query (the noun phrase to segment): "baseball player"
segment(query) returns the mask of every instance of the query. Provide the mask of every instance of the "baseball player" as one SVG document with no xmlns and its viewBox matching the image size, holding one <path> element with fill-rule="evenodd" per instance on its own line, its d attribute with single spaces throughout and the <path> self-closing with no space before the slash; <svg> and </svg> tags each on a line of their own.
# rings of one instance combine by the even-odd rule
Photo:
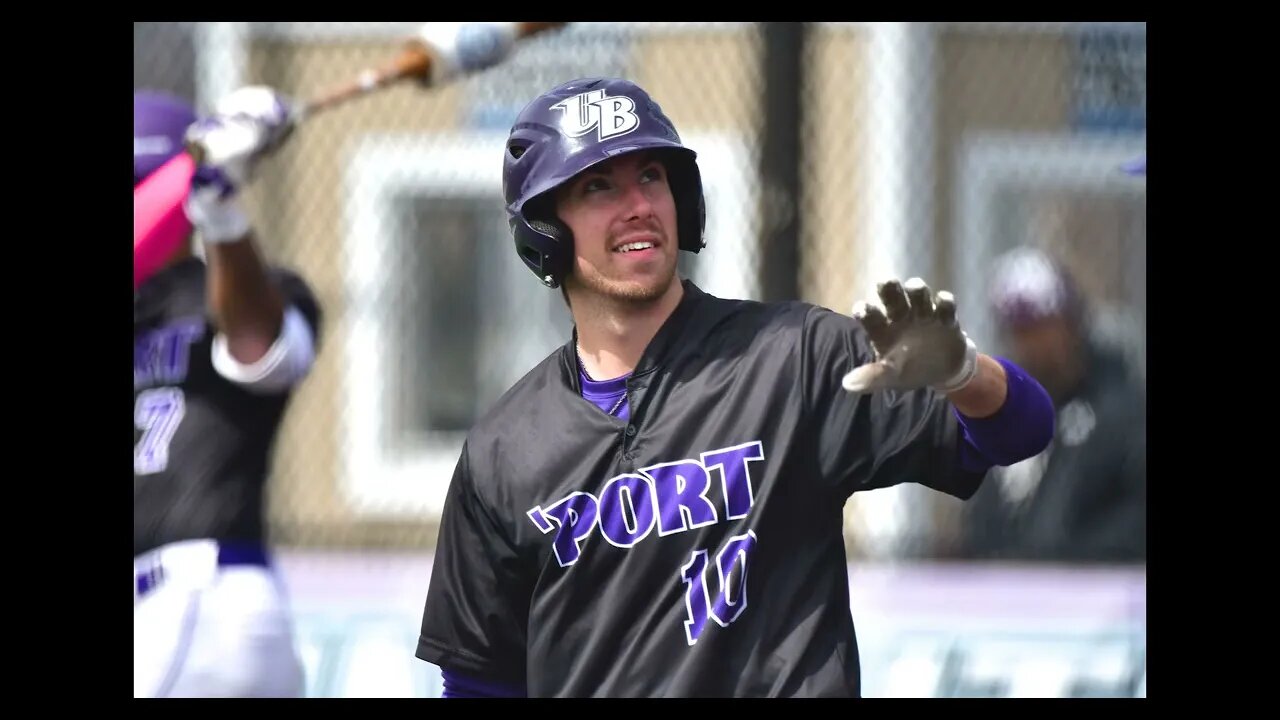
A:
<svg viewBox="0 0 1280 720">
<path fill-rule="evenodd" d="M 291 393 L 308 372 L 316 352 L 321 312 L 312 291 L 297 274 L 263 265 L 249 221 L 238 205 L 237 191 L 250 177 L 255 163 L 288 133 L 288 105 L 266 87 L 236 90 L 221 101 L 213 117 L 197 122 L 192 109 L 173 97 L 154 93 L 134 94 L 135 208 L 149 208 L 156 217 L 176 217 L 174 203 L 199 240 L 156 237 L 183 225 L 174 221 L 156 222 L 149 235 L 139 236 L 135 221 L 135 253 L 169 243 L 175 251 L 151 272 L 135 278 L 135 444 L 134 565 L 135 581 L 134 697 L 301 696 L 304 676 L 294 647 L 286 597 L 272 566 L 264 535 L 263 496 L 270 450 Z M 189 174 L 170 170 L 192 159 L 181 151 L 185 139 L 200 139 L 209 150 L 206 162 Z"/>
<path fill-rule="evenodd" d="M 995 259 L 989 291 L 993 314 L 1014 358 L 1044 386 L 1055 406 L 1057 433 L 1046 451 L 1025 463 L 997 470 L 966 506 L 962 553 L 971 558 L 1074 563 L 1138 563 L 1146 559 L 1146 403 L 1145 390 L 1120 349 L 1102 341 L 1093 333 L 1090 303 L 1066 266 L 1047 251 L 1023 245 Z"/>
<path fill-rule="evenodd" d="M 917 280 L 883 282 L 879 304 L 861 304 L 854 319 L 804 302 L 764 303 L 713 297 L 676 273 L 678 251 L 698 252 L 703 245 L 704 201 L 697 160 L 653 98 L 628 80 L 598 78 L 570 81 L 534 99 L 518 116 L 504 149 L 504 190 L 517 254 L 546 286 L 562 288 L 575 324 L 569 340 L 515 384 L 469 433 L 447 494 L 415 656 L 441 667 L 446 696 L 859 696 L 859 656 L 850 610 L 842 510 L 851 493 L 914 482 L 963 499 L 973 494 L 991 466 L 1015 463 L 1044 449 L 1053 434 L 1053 410 L 1043 389 L 1015 364 L 980 353 L 957 324 L 955 300 Z"/>
</svg>

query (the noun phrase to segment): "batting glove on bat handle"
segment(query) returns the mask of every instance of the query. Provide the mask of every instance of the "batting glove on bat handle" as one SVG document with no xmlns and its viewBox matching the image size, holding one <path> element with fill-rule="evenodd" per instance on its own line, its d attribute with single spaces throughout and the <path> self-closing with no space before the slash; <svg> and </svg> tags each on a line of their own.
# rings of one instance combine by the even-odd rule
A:
<svg viewBox="0 0 1280 720">
<path fill-rule="evenodd" d="M 298 116 L 293 104 L 285 97 L 265 86 L 248 86 L 237 89 L 219 100 L 214 115 L 197 121 L 187 131 L 185 140 L 188 150 L 199 165 L 214 167 L 237 188 L 249 181 L 259 160 L 279 147 L 294 129 Z"/>
<path fill-rule="evenodd" d="M 880 390 L 910 390 L 929 387 L 946 394 L 965 387 L 977 373 L 977 347 L 958 325 L 954 296 L 944 290 L 934 295 L 921 278 L 912 278 L 904 285 L 895 279 L 878 285 L 878 293 L 884 306 L 861 302 L 854 306 L 853 315 L 864 327 L 876 355 L 875 361 L 856 368 L 843 377 L 843 388 L 850 392 L 872 392 Z"/>
<path fill-rule="evenodd" d="M 234 183 L 219 168 L 208 166 L 199 167 L 191 180 L 191 187 L 183 206 L 187 217 L 198 232 L 200 238 L 206 245 L 240 241 L 251 231 L 250 221 L 237 200 Z"/>
</svg>

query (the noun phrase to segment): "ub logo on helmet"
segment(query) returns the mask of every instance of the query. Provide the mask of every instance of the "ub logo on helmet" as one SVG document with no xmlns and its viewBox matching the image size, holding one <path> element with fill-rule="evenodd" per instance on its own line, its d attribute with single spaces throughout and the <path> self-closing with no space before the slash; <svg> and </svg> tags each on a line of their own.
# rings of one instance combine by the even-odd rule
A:
<svg viewBox="0 0 1280 720">
<path fill-rule="evenodd" d="M 551 106 L 564 112 L 560 127 L 565 134 L 571 137 L 579 137 L 588 133 L 593 129 L 597 129 L 597 138 L 602 141 L 606 139 L 627 134 L 638 128 L 640 123 L 639 117 L 634 112 L 636 105 L 632 99 L 624 95 L 607 96 L 605 90 L 599 89 L 572 96 Z"/>
</svg>

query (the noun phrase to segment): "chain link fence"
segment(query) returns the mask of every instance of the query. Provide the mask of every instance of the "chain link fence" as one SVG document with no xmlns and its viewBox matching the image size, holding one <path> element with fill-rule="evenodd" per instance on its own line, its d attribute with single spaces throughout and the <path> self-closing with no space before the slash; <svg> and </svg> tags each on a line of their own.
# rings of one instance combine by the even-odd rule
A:
<svg viewBox="0 0 1280 720">
<path fill-rule="evenodd" d="M 985 304 L 987 271 L 999 253 L 1020 245 L 1043 246 L 1078 274 L 1101 319 L 1095 326 L 1145 369 L 1145 182 L 1117 172 L 1121 163 L 1145 152 L 1145 24 L 937 24 L 823 23 L 806 26 L 800 52 L 795 188 L 762 179 L 761 154 L 773 130 L 766 100 L 769 26 L 749 23 L 585 23 L 527 42 L 502 66 L 429 92 L 405 84 L 349 103 L 307 122 L 268 164 L 246 197 L 268 259 L 296 269 L 311 283 L 326 313 L 319 365 L 294 401 L 277 446 L 269 507 L 274 540 L 289 547 L 420 549 L 433 547 L 436 518 L 466 430 L 514 380 L 565 340 L 571 324 L 560 294 L 542 287 L 513 253 L 501 196 L 501 147 L 513 116 L 534 95 L 573 76 L 612 75 L 631 77 L 651 92 L 700 156 L 708 198 L 708 249 L 682 261 L 684 271 L 709 292 L 727 296 L 762 298 L 769 273 L 794 278 L 795 296 L 845 312 L 885 277 L 918 275 L 957 294 L 962 322 L 981 347 L 998 353 L 1005 346 Z M 292 97 L 308 98 L 387 60 L 415 23 L 135 23 L 135 88 L 169 89 L 208 111 L 218 96 L 244 84 L 267 84 Z M 911 486 L 858 495 L 846 508 L 850 549 L 855 556 L 906 558 L 948 555 L 960 526 L 959 501 Z M 788 222 L 795 231 L 791 266 L 762 263 L 764 248 Z"/>
</svg>

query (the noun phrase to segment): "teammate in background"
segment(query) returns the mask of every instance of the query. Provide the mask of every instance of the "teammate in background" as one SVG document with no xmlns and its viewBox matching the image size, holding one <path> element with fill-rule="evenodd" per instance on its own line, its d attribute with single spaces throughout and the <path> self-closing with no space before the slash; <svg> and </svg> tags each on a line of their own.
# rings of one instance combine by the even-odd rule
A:
<svg viewBox="0 0 1280 720">
<path fill-rule="evenodd" d="M 700 251 L 706 215 L 699 168 L 659 105 L 638 85 L 619 79 L 581 79 L 557 87 L 530 102 L 517 118 L 504 149 L 504 188 L 517 254 L 546 286 L 562 288 L 574 319 L 572 337 L 510 389 L 468 435 L 447 494 L 416 655 L 442 668 L 447 696 L 859 696 L 859 655 L 850 611 L 842 509 L 851 493 L 913 482 L 965 499 L 973 494 L 991 466 L 1011 464 L 1040 452 L 1053 436 L 1053 410 L 1043 389 L 1015 364 L 979 353 L 957 324 L 955 300 L 917 280 L 883 282 L 878 304 L 855 308 L 856 320 L 804 302 L 763 303 L 715 298 L 676 274 L 678 250 Z"/>
<path fill-rule="evenodd" d="M 968 505 L 964 517 L 962 553 L 965 558 L 1078 563 L 1134 563 L 1146 560 L 1146 395 L 1120 351 L 1099 342 L 1092 335 L 1085 298 L 1072 277 L 1058 261 L 1036 248 L 1018 248 L 996 259 L 991 288 L 992 311 L 1014 357 L 1048 390 L 1057 414 L 1055 438 L 1042 454 L 1009 468 L 1001 468 Z"/>
<path fill-rule="evenodd" d="M 1087 306 L 1075 280 L 1061 263 L 1041 250 L 1020 247 L 996 259 L 991 297 L 993 313 L 1013 352 L 1050 391 L 1058 416 L 1054 441 L 1039 455 L 996 473 L 967 506 L 962 527 L 960 555 L 965 558 L 1082 563 L 1141 563 L 1146 559 L 1146 389 L 1137 381 L 1122 354 L 1093 339 Z M 1146 178 L 1146 154 L 1121 164 L 1121 173 Z"/>
<path fill-rule="evenodd" d="M 271 449 L 290 395 L 308 372 L 316 352 L 321 312 L 309 286 L 294 273 L 265 266 L 235 194 L 250 179 L 254 165 L 289 133 L 288 105 L 269 89 L 250 86 L 227 95 L 211 118 L 197 122 L 192 109 L 176 98 L 156 93 L 135 93 L 135 207 L 165 220 L 141 229 L 135 216 L 135 260 L 163 244 L 173 250 L 144 273 L 135 268 L 135 489 L 134 518 L 135 612 L 134 697 L 302 696 L 304 685 L 284 590 L 274 570 L 265 539 L 263 497 Z M 181 150 L 187 137 L 201 140 L 210 150 L 204 165 L 179 172 L 192 158 Z M 185 225 L 196 235 L 159 237 Z"/>
</svg>

